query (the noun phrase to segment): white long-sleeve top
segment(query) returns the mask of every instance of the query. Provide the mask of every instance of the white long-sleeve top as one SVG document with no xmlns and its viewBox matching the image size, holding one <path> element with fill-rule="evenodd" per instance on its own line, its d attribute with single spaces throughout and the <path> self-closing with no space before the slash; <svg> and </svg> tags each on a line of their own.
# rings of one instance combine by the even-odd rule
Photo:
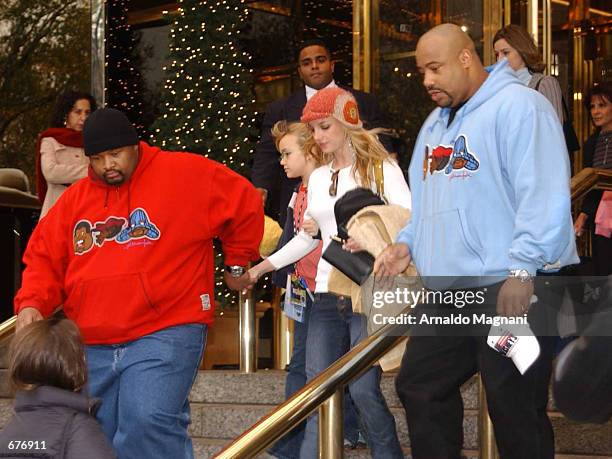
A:
<svg viewBox="0 0 612 459">
<path fill-rule="evenodd" d="M 351 171 L 352 165 L 339 170 L 337 192 L 336 196 L 329 196 L 329 190 L 333 171 L 330 164 L 319 167 L 313 171 L 310 177 L 308 185 L 308 206 L 304 219 L 314 219 L 320 228 L 323 244 L 323 253 L 329 244 L 332 236 L 337 235 L 337 225 L 334 213 L 334 203 L 347 192 L 360 186 Z M 384 195 L 389 204 L 396 204 L 411 210 L 411 194 L 400 167 L 393 160 L 383 162 L 384 190 Z M 314 239 L 303 231 L 301 231 L 280 250 L 272 255 L 268 259 L 275 268 L 279 269 L 297 261 L 314 249 L 318 245 L 318 240 Z M 328 293 L 328 280 L 332 266 L 321 257 L 317 267 L 315 293 Z"/>
</svg>

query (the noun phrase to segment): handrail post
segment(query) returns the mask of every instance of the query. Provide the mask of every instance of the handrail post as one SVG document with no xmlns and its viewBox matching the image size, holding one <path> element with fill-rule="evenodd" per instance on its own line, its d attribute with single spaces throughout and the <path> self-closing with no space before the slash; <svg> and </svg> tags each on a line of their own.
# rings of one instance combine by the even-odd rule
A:
<svg viewBox="0 0 612 459">
<path fill-rule="evenodd" d="M 479 431 L 480 459 L 499 459 L 499 456 L 495 440 L 493 426 L 490 418 L 488 412 L 486 396 L 484 385 L 481 376 L 479 376 Z"/>
<path fill-rule="evenodd" d="M 257 356 L 256 347 L 257 343 L 255 310 L 253 298 L 252 294 L 252 290 L 248 290 L 245 294 L 239 292 L 239 311 L 240 355 L 240 371 L 247 374 L 256 372 L 257 366 Z"/>
<path fill-rule="evenodd" d="M 343 431 L 343 410 L 344 388 L 343 386 L 335 391 L 333 395 L 320 406 L 319 411 L 319 459 L 342 459 L 344 455 L 343 440 L 344 436 Z"/>
</svg>

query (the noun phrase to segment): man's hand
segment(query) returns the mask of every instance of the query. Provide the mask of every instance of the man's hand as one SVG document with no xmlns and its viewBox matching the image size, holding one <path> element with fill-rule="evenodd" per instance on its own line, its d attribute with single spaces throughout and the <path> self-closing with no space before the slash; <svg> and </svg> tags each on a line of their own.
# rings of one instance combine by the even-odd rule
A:
<svg viewBox="0 0 612 459">
<path fill-rule="evenodd" d="M 586 213 L 582 212 L 581 212 L 574 222 L 574 228 L 576 236 L 576 237 L 580 237 L 583 234 L 586 223 L 588 219 L 588 215 Z"/>
<path fill-rule="evenodd" d="M 224 279 L 226 284 L 231 290 L 243 292 L 244 294 L 244 291 L 252 288 L 254 284 L 252 281 L 248 271 L 244 273 L 244 274 L 237 278 L 232 277 L 228 272 L 224 272 Z"/>
<path fill-rule="evenodd" d="M 39 310 L 33 307 L 24 307 L 19 313 L 17 317 L 16 326 L 16 331 L 18 332 L 27 325 L 31 323 L 36 321 L 43 320 L 43 317 Z"/>
<path fill-rule="evenodd" d="M 411 257 L 409 249 L 407 245 L 402 243 L 396 243 L 390 245 L 384 250 L 380 254 L 375 261 L 373 271 L 377 280 L 386 277 L 395 276 L 405 271 L 408 267 L 411 261 Z"/>
<path fill-rule="evenodd" d="M 499 315 L 510 317 L 521 316 L 527 313 L 531 304 L 531 299 L 533 295 L 534 291 L 533 281 L 522 282 L 521 279 L 511 277 L 506 280 L 499 291 L 497 301 L 497 311 Z"/>
</svg>

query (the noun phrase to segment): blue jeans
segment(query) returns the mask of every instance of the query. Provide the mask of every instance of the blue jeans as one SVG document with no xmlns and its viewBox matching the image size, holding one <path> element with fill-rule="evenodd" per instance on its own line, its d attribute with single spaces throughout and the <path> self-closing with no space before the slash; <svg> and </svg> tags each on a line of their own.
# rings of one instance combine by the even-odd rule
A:
<svg viewBox="0 0 612 459">
<path fill-rule="evenodd" d="M 189 459 L 194 458 L 192 443 L 187 431 L 190 420 L 190 414 L 188 396 L 198 371 L 206 340 L 207 326 L 202 324 L 189 324 L 167 328 L 130 342 L 114 345 L 91 345 L 86 347 L 89 376 L 89 394 L 102 400 L 102 404 L 96 416 L 117 454 L 118 459 L 166 458 Z"/>
<path fill-rule="evenodd" d="M 310 317 L 307 337 L 306 356 L 306 374 L 309 381 L 345 354 L 351 348 L 367 337 L 366 320 L 362 314 L 353 314 L 350 299 L 328 294 L 316 294 Z M 374 459 L 404 458 L 397 435 L 394 417 L 390 412 L 380 389 L 381 370 L 379 366 L 373 366 L 362 376 L 349 385 L 349 391 L 356 408 Z M 301 459 L 318 459 L 318 415 L 314 414 L 308 419 L 300 455 Z"/>
<path fill-rule="evenodd" d="M 307 381 L 306 370 L 306 346 L 309 320 L 313 304 L 308 296 L 303 322 L 294 321 L 293 350 L 291 360 L 286 369 L 288 373 L 286 378 L 285 389 L 285 398 L 287 399 L 304 387 Z M 304 421 L 276 442 L 269 452 L 279 459 L 298 459 L 306 424 Z M 347 392 L 344 402 L 344 437 L 354 444 L 358 442 L 359 432 L 359 421 L 352 400 Z"/>
</svg>

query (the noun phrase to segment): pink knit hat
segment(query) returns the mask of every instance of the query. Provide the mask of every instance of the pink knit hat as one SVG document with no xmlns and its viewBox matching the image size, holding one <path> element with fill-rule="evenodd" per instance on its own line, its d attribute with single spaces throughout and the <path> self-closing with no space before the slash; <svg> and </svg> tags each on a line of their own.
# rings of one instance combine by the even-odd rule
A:
<svg viewBox="0 0 612 459">
<path fill-rule="evenodd" d="M 324 118 L 331 117 L 335 118 L 348 128 L 354 129 L 363 127 L 359 114 L 357 103 L 353 95 L 349 92 L 337 87 L 332 88 L 325 88 L 320 90 L 308 100 L 303 110 L 301 122 L 306 123 Z"/>
</svg>

